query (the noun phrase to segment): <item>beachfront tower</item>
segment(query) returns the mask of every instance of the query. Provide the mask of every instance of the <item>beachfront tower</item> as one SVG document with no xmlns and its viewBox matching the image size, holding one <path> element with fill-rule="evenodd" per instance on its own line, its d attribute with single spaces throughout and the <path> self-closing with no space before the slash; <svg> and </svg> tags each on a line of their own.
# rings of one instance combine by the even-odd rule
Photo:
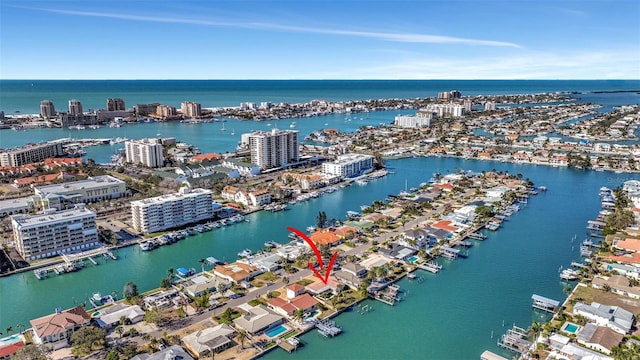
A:
<svg viewBox="0 0 640 360">
<path fill-rule="evenodd" d="M 42 100 L 40 106 L 40 114 L 42 118 L 46 119 L 55 117 L 56 114 L 54 104 L 51 100 Z"/>
<path fill-rule="evenodd" d="M 125 111 L 125 103 L 123 99 L 117 98 L 108 98 L 107 101 L 106 105 L 107 107 L 107 111 Z"/>
<path fill-rule="evenodd" d="M 80 101 L 76 99 L 73 99 L 69 100 L 69 115 L 75 116 L 79 116 L 83 114 L 83 110 L 82 105 Z"/>
</svg>

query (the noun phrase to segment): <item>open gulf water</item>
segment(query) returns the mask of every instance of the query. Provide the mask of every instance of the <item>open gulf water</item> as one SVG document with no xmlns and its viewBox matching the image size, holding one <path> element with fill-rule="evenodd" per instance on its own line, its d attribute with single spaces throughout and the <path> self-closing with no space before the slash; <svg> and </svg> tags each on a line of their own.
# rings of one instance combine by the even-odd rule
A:
<svg viewBox="0 0 640 360">
<path fill-rule="evenodd" d="M 260 249 L 267 240 L 287 242 L 287 225 L 302 229 L 314 224 L 318 211 L 325 211 L 329 217 L 344 218 L 347 210 L 359 210 L 359 206 L 398 192 L 426 181 L 435 173 L 448 173 L 460 169 L 479 171 L 499 170 L 521 175 L 550 189 L 533 197 L 496 232 L 487 232 L 488 239 L 482 242 L 475 241 L 468 258 L 441 262 L 444 270 L 436 275 L 418 270 L 417 274 L 425 281 L 402 280 L 399 284 L 404 292 L 404 299 L 393 307 L 374 301 L 366 301 L 374 309 L 364 315 L 355 311 L 344 313 L 335 319 L 345 332 L 334 339 L 326 339 L 313 331 L 301 337 L 305 345 L 292 355 L 278 349 L 265 356 L 272 359 L 286 358 L 323 359 L 329 358 L 370 359 L 406 358 L 441 359 L 476 359 L 486 349 L 511 357 L 495 345 L 500 336 L 513 324 L 523 327 L 545 319 L 545 315 L 531 309 L 531 295 L 536 294 L 562 301 L 567 297 L 557 269 L 579 259 L 579 242 L 584 239 L 587 220 L 594 218 L 600 209 L 598 191 L 601 186 L 613 188 L 639 175 L 584 171 L 562 168 L 447 158 L 408 158 L 386 162 L 394 172 L 363 187 L 354 185 L 295 206 L 284 212 L 250 214 L 246 222 L 194 236 L 172 245 L 144 253 L 136 246 L 117 250 L 118 260 L 100 260 L 99 266 L 89 265 L 79 272 L 37 280 L 31 272 L 0 278 L 0 330 L 21 323 L 28 326 L 29 320 L 53 312 L 56 307 L 67 308 L 86 301 L 94 293 L 121 293 L 125 282 L 134 281 L 141 292 L 157 287 L 169 268 L 186 267 L 200 268 L 199 259 L 210 256 L 227 261 L 233 261 L 243 248 Z M 0 130 L 0 147 L 5 148 L 72 135 L 78 138 L 103 137 L 125 137 L 174 136 L 179 140 L 196 145 L 206 152 L 232 151 L 242 132 L 254 129 L 267 129 L 268 123 L 227 121 L 224 132 L 220 130 L 221 123 L 191 125 L 163 123 L 129 125 L 116 129 L 105 128 L 94 130 L 41 129 L 22 131 Z M 624 90 L 638 88 L 638 82 L 578 82 L 569 81 L 527 82 L 442 82 L 415 87 L 424 82 L 390 82 L 388 93 L 376 86 L 350 86 L 340 95 L 344 99 L 356 99 L 361 89 L 364 98 L 433 96 L 434 92 L 455 89 L 470 93 L 518 93 L 552 91 Z M 271 127 L 288 128 L 294 120 L 303 137 L 313 130 L 328 127 L 354 132 L 359 126 L 392 121 L 397 112 L 366 113 L 274 121 Z M 38 93 L 34 111 L 12 99 L 22 98 L 17 95 L 6 94 L 8 81 L 1 81 L 1 109 L 22 109 L 26 112 L 36 112 L 40 99 L 55 98 L 55 86 L 51 85 L 53 95 Z M 606 106 L 638 103 L 637 93 L 587 94 Z M 271 92 L 249 93 L 245 98 L 239 89 L 228 105 L 235 105 L 242 101 L 270 101 Z M 88 149 L 88 156 L 105 163 L 116 146 L 105 145 Z M 299 100 L 319 98 L 334 92 L 315 89 L 317 82 L 306 91 L 298 91 Z M 63 83 L 60 98 L 83 98 Z M 100 103 L 92 106 L 103 107 L 105 97 L 125 97 L 116 93 L 100 94 Z M 135 95 L 147 102 L 163 100 L 156 98 L 147 98 L 142 89 Z M 199 100 L 193 97 L 175 95 L 172 101 Z M 116 85 L 104 81 L 104 89 L 119 89 Z M 96 94 L 95 87 L 88 87 L 87 92 Z M 578 240 L 571 246 L 574 234 Z M 136 101 L 124 99 L 130 105 Z"/>
</svg>

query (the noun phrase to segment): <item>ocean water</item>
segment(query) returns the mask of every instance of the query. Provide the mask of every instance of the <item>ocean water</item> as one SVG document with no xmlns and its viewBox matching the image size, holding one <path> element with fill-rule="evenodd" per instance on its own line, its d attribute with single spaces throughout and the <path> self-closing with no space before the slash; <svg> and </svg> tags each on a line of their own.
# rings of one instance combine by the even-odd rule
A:
<svg viewBox="0 0 640 360">
<path fill-rule="evenodd" d="M 182 101 L 199 101 L 203 107 L 237 106 L 242 102 L 260 103 L 264 101 L 298 103 L 319 99 L 334 101 L 391 98 L 435 97 L 438 92 L 456 89 L 467 95 L 478 95 L 536 93 L 563 91 L 574 91 L 578 92 L 620 90 L 640 90 L 640 80 L 563 80 L 559 81 L 537 80 L 360 80 L 147 80 L 0 80 L 0 108 L 5 114 L 24 113 L 39 113 L 40 101 L 48 99 L 53 101 L 58 111 L 67 111 L 69 99 L 77 99 L 81 101 L 85 110 L 106 108 L 106 98 L 123 98 L 128 109 L 137 103 L 148 103 L 157 102 L 178 107 Z"/>
</svg>

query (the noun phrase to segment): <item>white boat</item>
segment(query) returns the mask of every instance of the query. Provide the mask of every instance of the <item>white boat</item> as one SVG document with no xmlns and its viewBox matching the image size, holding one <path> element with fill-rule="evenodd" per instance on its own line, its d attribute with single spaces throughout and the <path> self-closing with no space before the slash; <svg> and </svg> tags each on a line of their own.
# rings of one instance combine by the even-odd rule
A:
<svg viewBox="0 0 640 360">
<path fill-rule="evenodd" d="M 357 184 L 363 186 L 368 184 L 368 181 L 365 179 L 359 179 L 354 182 Z"/>
<path fill-rule="evenodd" d="M 244 249 L 244 250 L 236 254 L 240 257 L 247 257 L 251 256 L 252 252 L 250 249 Z"/>
<path fill-rule="evenodd" d="M 347 211 L 347 217 L 350 218 L 356 218 L 362 215 L 358 212 L 354 211 Z"/>
<path fill-rule="evenodd" d="M 307 232 L 310 233 L 314 232 L 316 229 L 316 227 L 314 226 L 308 226 L 306 229 Z"/>
<path fill-rule="evenodd" d="M 575 270 L 571 269 L 563 269 L 560 275 L 561 280 L 562 279 L 571 281 L 572 280 L 577 280 L 579 276 L 579 272 Z"/>
<path fill-rule="evenodd" d="M 152 242 L 148 241 L 144 241 L 146 242 L 141 242 L 139 245 L 141 249 L 141 250 L 146 251 L 152 250 L 155 246 Z"/>
</svg>

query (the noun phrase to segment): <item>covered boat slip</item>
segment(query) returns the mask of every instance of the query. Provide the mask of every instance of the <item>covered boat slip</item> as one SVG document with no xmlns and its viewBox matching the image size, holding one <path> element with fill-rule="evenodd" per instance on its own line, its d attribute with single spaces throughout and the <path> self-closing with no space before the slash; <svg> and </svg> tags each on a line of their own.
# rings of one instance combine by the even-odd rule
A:
<svg viewBox="0 0 640 360">
<path fill-rule="evenodd" d="M 556 300 L 551 299 L 541 296 L 534 294 L 532 296 L 533 303 L 532 306 L 533 307 L 537 309 L 549 312 L 554 312 L 554 311 L 560 304 L 560 302 Z"/>
</svg>

